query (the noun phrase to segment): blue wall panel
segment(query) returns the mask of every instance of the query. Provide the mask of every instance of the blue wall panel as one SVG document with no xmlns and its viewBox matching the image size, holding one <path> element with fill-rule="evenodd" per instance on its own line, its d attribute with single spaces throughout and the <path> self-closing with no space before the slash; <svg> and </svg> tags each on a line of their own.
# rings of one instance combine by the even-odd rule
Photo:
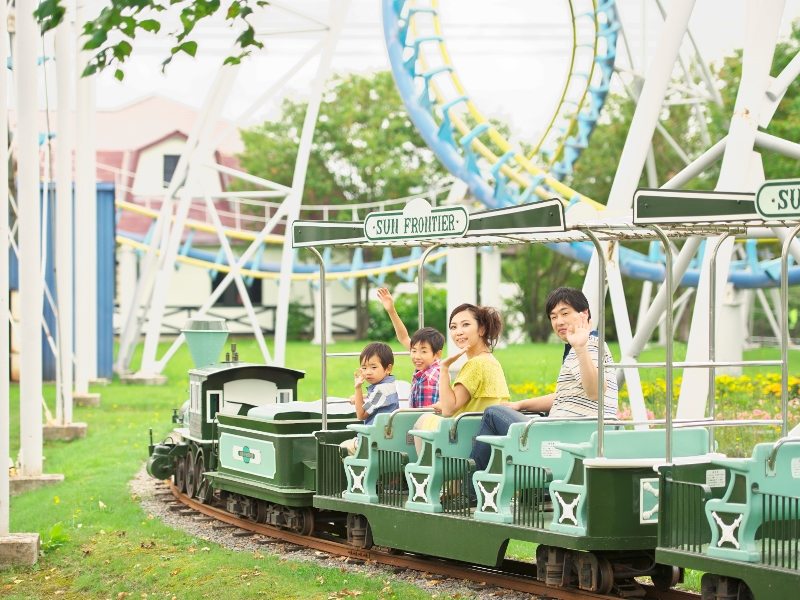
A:
<svg viewBox="0 0 800 600">
<path fill-rule="evenodd" d="M 97 287 L 98 302 L 97 319 L 98 377 L 112 379 L 113 351 L 113 317 L 115 293 L 115 251 L 116 247 L 115 230 L 114 184 L 109 182 L 98 182 L 97 187 Z M 48 205 L 47 254 L 45 281 L 55 300 L 55 287 L 53 217 L 54 201 Z M 55 381 L 55 358 L 51 350 L 46 333 L 42 330 L 42 374 L 45 381 Z M 9 289 L 18 290 L 18 261 L 13 249 L 10 253 L 10 266 Z M 57 335 L 55 328 L 55 317 L 45 296 L 44 303 L 45 320 L 53 336 Z M 81 333 L 75 332 L 75 337 Z"/>
<path fill-rule="evenodd" d="M 98 378 L 113 379 L 113 355 L 114 347 L 113 320 L 115 293 L 116 258 L 114 184 L 110 182 L 102 182 L 97 184 L 97 325 Z"/>
</svg>

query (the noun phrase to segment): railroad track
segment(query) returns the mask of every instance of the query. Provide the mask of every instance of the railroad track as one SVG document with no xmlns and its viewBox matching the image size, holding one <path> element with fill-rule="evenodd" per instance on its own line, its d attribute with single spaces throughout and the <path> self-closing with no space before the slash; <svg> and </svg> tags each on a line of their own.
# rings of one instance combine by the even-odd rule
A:
<svg viewBox="0 0 800 600">
<path fill-rule="evenodd" d="M 171 482 L 168 488 L 177 501 L 194 510 L 218 521 L 255 533 L 296 545 L 336 555 L 383 564 L 389 566 L 406 568 L 474 582 L 558 600 L 616 600 L 620 596 L 602 595 L 577 589 L 554 588 L 522 573 L 530 564 L 506 559 L 500 568 L 490 568 L 441 559 L 401 553 L 397 554 L 374 549 L 366 550 L 354 548 L 345 544 L 318 537 L 306 536 L 240 518 L 224 510 L 201 503 L 180 492 Z M 650 585 L 642 585 L 648 598 L 660 600 L 698 600 L 700 595 L 676 590 L 661 591 Z"/>
</svg>

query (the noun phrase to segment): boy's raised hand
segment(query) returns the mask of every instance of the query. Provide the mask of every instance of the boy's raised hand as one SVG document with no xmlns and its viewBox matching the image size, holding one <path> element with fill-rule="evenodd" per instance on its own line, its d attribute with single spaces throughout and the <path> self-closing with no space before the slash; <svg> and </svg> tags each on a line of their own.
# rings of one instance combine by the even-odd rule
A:
<svg viewBox="0 0 800 600">
<path fill-rule="evenodd" d="M 362 374 L 360 369 L 354 372 L 354 388 L 359 388 L 364 384 L 365 380 Z"/>
<path fill-rule="evenodd" d="M 567 331 L 567 341 L 573 348 L 582 348 L 586 346 L 588 341 L 589 335 L 592 330 L 591 321 L 585 313 L 579 313 L 579 315 L 574 323 L 570 325 Z"/>
<path fill-rule="evenodd" d="M 377 295 L 383 306 L 386 311 L 391 313 L 394 309 L 394 301 L 392 296 L 388 289 L 384 288 L 379 288 L 377 291 Z"/>
</svg>

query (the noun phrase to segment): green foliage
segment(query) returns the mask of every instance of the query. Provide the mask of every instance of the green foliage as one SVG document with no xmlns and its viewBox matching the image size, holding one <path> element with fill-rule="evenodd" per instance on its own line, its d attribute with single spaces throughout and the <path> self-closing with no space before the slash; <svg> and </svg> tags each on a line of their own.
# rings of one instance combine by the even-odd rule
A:
<svg viewBox="0 0 800 600">
<path fill-rule="evenodd" d="M 297 340 L 301 339 L 309 334 L 313 327 L 314 319 L 312 308 L 303 305 L 299 302 L 293 300 L 289 305 L 288 316 L 287 339 L 292 340 Z"/>
<path fill-rule="evenodd" d="M 433 327 L 447 337 L 447 290 L 427 285 L 424 292 L 424 316 L 425 326 Z M 377 301 L 371 301 L 369 309 L 370 313 L 369 336 L 370 341 L 388 341 L 396 339 L 393 326 L 381 303 Z M 414 294 L 403 294 L 395 298 L 395 309 L 411 335 L 418 329 L 418 296 Z"/>
<path fill-rule="evenodd" d="M 512 247 L 513 254 L 504 254 L 502 263 L 503 275 L 506 280 L 514 282 L 519 286 L 519 293 L 509 304 L 507 308 L 521 313 L 525 322 L 524 326 L 530 341 L 546 341 L 552 330 L 549 319 L 545 314 L 545 301 L 548 294 L 557 287 L 564 286 L 581 287 L 585 269 L 584 265 L 573 261 L 540 244 Z"/>
<path fill-rule="evenodd" d="M 182 52 L 194 58 L 199 46 L 196 41 L 187 39 L 192 33 L 197 23 L 217 13 L 222 5 L 220 0 L 168 0 L 162 3 L 155 0 L 111 0 L 110 5 L 104 7 L 96 18 L 83 25 L 84 49 L 96 51 L 81 75 L 86 76 L 102 71 L 116 63 L 115 77 L 122 82 L 125 73 L 120 67 L 131 55 L 133 48 L 129 40 L 134 40 L 139 30 L 150 33 L 159 33 L 162 24 L 152 16 L 178 5 L 180 9 L 181 28 L 169 35 L 174 36 L 176 44 L 170 49 L 170 55 L 162 62 L 162 72 L 175 55 Z M 235 42 L 240 52 L 225 59 L 225 64 L 237 64 L 255 48 L 262 49 L 264 45 L 255 38 L 255 29 L 247 19 L 253 12 L 253 6 L 263 7 L 269 3 L 265 0 L 234 0 L 225 13 L 225 17 L 232 27 L 245 27 Z M 65 10 L 61 0 L 43 0 L 34 12 L 43 33 L 56 27 L 63 21 Z"/>
<path fill-rule="evenodd" d="M 44 556 L 49 552 L 62 546 L 71 539 L 67 534 L 63 533 L 63 523 L 58 521 L 50 530 L 48 534 L 41 532 L 40 534 L 41 540 L 40 551 L 40 555 Z"/>
<path fill-rule="evenodd" d="M 315 131 L 305 184 L 303 204 L 341 204 L 404 197 L 439 183 L 448 176 L 410 121 L 389 70 L 366 75 L 350 74 L 345 76 L 335 75 L 327 82 Z M 307 102 L 284 98 L 279 118 L 242 131 L 241 136 L 245 149 L 238 157 L 242 168 L 249 173 L 288 186 L 292 183 L 300 136 L 307 107 Z M 237 179 L 231 189 L 251 189 L 249 184 Z"/>
</svg>

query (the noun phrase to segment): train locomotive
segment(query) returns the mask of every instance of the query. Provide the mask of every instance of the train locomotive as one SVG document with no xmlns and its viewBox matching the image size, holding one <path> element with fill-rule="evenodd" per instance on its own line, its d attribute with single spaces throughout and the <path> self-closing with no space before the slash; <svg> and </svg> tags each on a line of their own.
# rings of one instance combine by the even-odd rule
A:
<svg viewBox="0 0 800 600">
<path fill-rule="evenodd" d="M 159 479 L 171 478 L 178 490 L 201 502 L 219 504 L 231 512 L 258 522 L 286 528 L 307 535 L 313 530 L 312 502 L 315 488 L 316 448 L 315 432 L 321 429 L 320 403 L 297 402 L 297 384 L 304 376 L 304 371 L 239 361 L 234 343 L 223 362 L 217 362 L 229 334 L 222 319 L 190 319 L 183 330 L 195 367 L 189 371 L 189 397 L 180 409 L 174 409 L 173 421 L 178 425 L 160 444 L 151 443 L 147 470 L 150 475 Z M 329 407 L 328 427 L 346 437 L 354 436 L 344 427 L 358 422 L 353 407 L 346 402 L 340 402 Z"/>
<path fill-rule="evenodd" d="M 161 444 L 151 444 L 148 471 L 156 478 L 172 477 L 177 488 L 205 503 L 213 503 L 243 517 L 310 535 L 335 535 L 357 550 L 377 546 L 493 567 L 507 566 L 552 586 L 631 598 L 652 595 L 641 580 L 648 577 L 656 589 L 667 590 L 681 582 L 686 568 L 703 570 L 701 600 L 769 600 L 795 597 L 800 580 L 800 437 L 757 446 L 749 459 L 732 459 L 717 453 L 707 421 L 666 423 L 667 429 L 629 429 L 632 423 L 598 418 L 553 419 L 536 417 L 511 426 L 507 436 L 476 436 L 481 415 L 468 413 L 441 420 L 435 430 L 418 431 L 413 428 L 423 409 L 401 408 L 390 414 L 379 414 L 369 427 L 357 419 L 349 402 L 295 402 L 301 371 L 228 361 L 210 365 L 224 344 L 195 354 L 196 338 L 224 328 L 198 321 L 187 325 L 187 339 L 193 358 L 188 406 L 177 418 L 180 426 Z M 342 243 L 344 228 L 360 236 L 357 224 L 338 224 L 334 234 L 314 224 L 295 223 L 296 246 Z M 538 544 L 533 563 L 509 563 L 504 557 L 510 539 Z M 493 450 L 487 470 L 478 472 L 469 456 L 475 439 L 488 443 Z M 561 222 L 551 226 L 563 240 L 566 229 L 560 202 L 524 210 L 559 212 Z M 345 457 L 339 443 L 358 434 L 357 454 Z M 689 207 L 699 214 L 680 217 L 709 220 L 701 201 Z M 477 507 L 469 506 L 468 485 L 477 492 Z M 668 339 L 668 386 L 671 390 L 671 343 Z M 486 244 L 485 238 L 476 233 L 472 245 Z M 668 293 L 668 326 L 670 330 L 672 299 Z M 422 452 L 416 453 L 415 438 L 422 439 Z M 537 219 L 538 235 L 547 228 Z M 324 277 L 324 262 L 315 251 Z M 323 399 L 327 397 L 323 366 Z M 323 341 L 323 365 L 328 355 Z M 602 332 L 603 308 L 598 318 Z"/>
</svg>

